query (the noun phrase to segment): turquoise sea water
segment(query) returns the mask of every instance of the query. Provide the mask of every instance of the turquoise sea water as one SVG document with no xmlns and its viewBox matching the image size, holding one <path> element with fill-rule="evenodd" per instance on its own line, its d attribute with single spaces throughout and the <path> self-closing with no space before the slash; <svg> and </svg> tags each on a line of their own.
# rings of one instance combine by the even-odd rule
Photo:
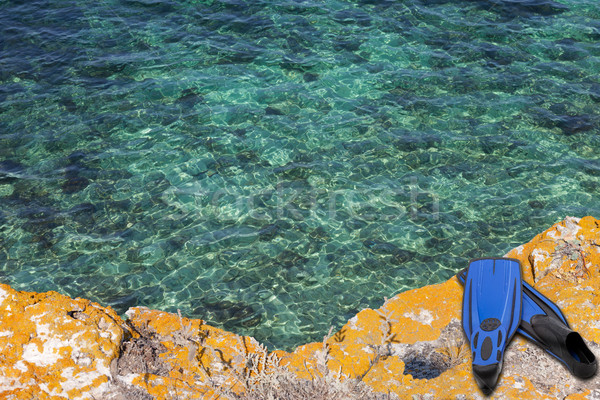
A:
<svg viewBox="0 0 600 400">
<path fill-rule="evenodd" d="M 67 295 L 86 297 L 123 312 L 136 304 L 181 313 L 285 349 L 322 337 L 332 325 L 338 328 L 362 308 L 380 306 L 385 296 L 448 279 L 473 256 L 499 256 L 568 215 L 599 215 L 600 171 L 600 7 L 595 0 L 551 2 L 542 0 L 416 1 L 216 1 L 18 1 L 0 0 L 0 281 L 22 290 L 56 290 Z"/>
</svg>

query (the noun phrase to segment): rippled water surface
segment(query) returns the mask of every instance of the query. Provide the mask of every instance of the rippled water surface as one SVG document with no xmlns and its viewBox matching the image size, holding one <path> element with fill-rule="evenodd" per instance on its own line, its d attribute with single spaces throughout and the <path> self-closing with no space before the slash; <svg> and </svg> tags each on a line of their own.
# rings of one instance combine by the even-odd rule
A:
<svg viewBox="0 0 600 400">
<path fill-rule="evenodd" d="M 89 298 L 123 312 L 135 304 L 176 312 L 260 339 L 272 347 L 287 348 L 322 337 L 331 325 L 338 327 L 364 307 L 379 307 L 385 296 L 448 279 L 472 257 L 501 255 L 567 215 L 599 215 L 600 149 L 600 7 L 596 1 L 492 0 L 324 1 L 157 1 L 0 1 L 0 281 L 23 290 L 58 292 Z"/>
</svg>

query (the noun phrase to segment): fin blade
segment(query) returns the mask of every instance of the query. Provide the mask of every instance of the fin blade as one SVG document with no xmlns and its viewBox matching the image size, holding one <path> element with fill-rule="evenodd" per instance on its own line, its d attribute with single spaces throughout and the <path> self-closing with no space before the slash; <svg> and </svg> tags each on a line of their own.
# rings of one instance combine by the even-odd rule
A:
<svg viewBox="0 0 600 400">
<path fill-rule="evenodd" d="M 517 260 L 488 258 L 472 260 L 465 274 L 465 292 L 463 298 L 463 328 L 471 345 L 473 357 L 473 372 L 478 385 L 484 393 L 489 394 L 497 384 L 497 380 L 500 374 L 505 349 L 518 328 L 521 318 L 522 287 L 520 266 Z"/>
</svg>

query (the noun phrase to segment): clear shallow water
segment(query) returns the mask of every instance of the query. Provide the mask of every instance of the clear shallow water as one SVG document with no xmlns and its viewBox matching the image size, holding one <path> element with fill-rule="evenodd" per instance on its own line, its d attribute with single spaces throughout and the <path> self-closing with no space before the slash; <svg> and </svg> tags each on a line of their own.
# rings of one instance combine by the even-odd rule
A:
<svg viewBox="0 0 600 400">
<path fill-rule="evenodd" d="M 599 150 L 600 54 L 600 8 L 595 1 L 360 1 L 271 1 L 267 2 L 217 1 L 33 1 L 21 2 L 2 0 L 0 12 L 0 280 L 22 290 L 55 290 L 113 306 L 120 314 L 136 304 L 181 313 L 251 336 L 274 347 L 287 348 L 322 337 L 331 325 L 338 327 L 362 308 L 380 306 L 384 297 L 449 278 L 473 256 L 501 255 L 567 215 L 599 215 L 600 167 Z"/>
</svg>

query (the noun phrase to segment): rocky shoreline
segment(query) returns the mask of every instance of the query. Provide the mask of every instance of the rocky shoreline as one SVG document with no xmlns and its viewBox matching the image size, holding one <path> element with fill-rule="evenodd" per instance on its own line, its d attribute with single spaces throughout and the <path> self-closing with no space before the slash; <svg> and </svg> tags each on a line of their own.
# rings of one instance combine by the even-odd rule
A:
<svg viewBox="0 0 600 400">
<path fill-rule="evenodd" d="M 445 282 L 405 292 L 387 300 L 380 309 L 364 309 L 338 331 L 327 336 L 322 343 L 308 343 L 289 353 L 281 351 L 269 352 L 253 338 L 241 336 L 207 325 L 203 321 L 140 307 L 130 308 L 124 321 L 112 309 L 81 298 L 72 299 L 56 292 L 38 293 L 16 291 L 6 285 L 0 285 L 0 399 L 200 399 L 241 398 L 250 388 L 264 386 L 266 380 L 279 387 L 301 383 L 323 391 L 316 383 L 349 391 L 346 398 L 383 398 L 430 399 L 447 398 L 468 399 L 483 398 L 472 378 L 469 351 L 460 326 L 462 286 L 453 278 Z M 561 307 L 573 328 L 584 337 L 595 354 L 600 355 L 600 236 L 600 221 L 592 217 L 576 218 L 568 217 L 506 255 L 521 260 L 524 278 Z M 600 399 L 600 376 L 583 381 L 574 378 L 558 362 L 520 337 L 516 337 L 507 351 L 503 371 L 493 399 Z M 286 376 L 286 381 L 273 379 L 277 374 Z"/>
</svg>

